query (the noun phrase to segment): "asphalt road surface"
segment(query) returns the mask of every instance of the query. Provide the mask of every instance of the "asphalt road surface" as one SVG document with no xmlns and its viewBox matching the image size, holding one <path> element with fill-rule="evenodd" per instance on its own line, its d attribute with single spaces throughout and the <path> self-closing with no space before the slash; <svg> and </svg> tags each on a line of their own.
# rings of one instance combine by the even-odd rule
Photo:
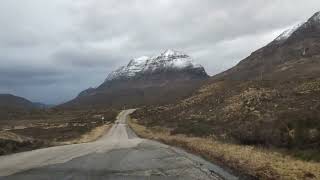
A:
<svg viewBox="0 0 320 180">
<path fill-rule="evenodd" d="M 126 122 L 128 115 L 135 110 L 125 110 L 120 113 L 115 124 L 107 134 L 95 142 L 89 143 L 53 147 L 15 154 L 4 156 L 0 156 L 0 180 L 67 180 L 71 179 L 78 180 L 89 180 L 104 179 L 117 180 L 151 180 L 174 179 L 189 180 L 224 179 L 238 179 L 224 170 L 223 169 L 200 158 L 182 150 L 153 141 L 139 138 L 134 133 L 127 125 Z"/>
</svg>

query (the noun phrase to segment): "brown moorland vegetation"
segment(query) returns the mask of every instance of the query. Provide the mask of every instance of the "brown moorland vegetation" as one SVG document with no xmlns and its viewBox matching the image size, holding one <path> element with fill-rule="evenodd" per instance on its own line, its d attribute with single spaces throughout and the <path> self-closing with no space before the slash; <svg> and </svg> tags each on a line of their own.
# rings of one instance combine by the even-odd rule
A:
<svg viewBox="0 0 320 180">
<path fill-rule="evenodd" d="M 320 169 L 314 167 L 318 167 L 320 159 L 320 80 L 315 78 L 305 79 L 283 80 L 279 81 L 271 80 L 253 80 L 249 81 L 231 80 L 222 80 L 209 82 L 201 88 L 190 97 L 177 103 L 164 106 L 150 107 L 145 107 L 138 110 L 131 115 L 135 118 L 139 119 L 139 123 L 149 129 L 166 129 L 166 136 L 162 138 L 174 139 L 182 135 L 187 142 L 186 144 L 197 144 L 193 140 L 199 142 L 208 143 L 207 139 L 214 139 L 216 144 L 211 144 L 210 147 L 218 146 L 227 148 L 229 147 L 236 147 L 245 149 L 249 147 L 260 152 L 269 152 L 264 156 L 267 160 L 270 153 L 270 161 L 264 161 L 261 165 L 270 164 L 272 160 L 283 162 L 285 167 L 281 168 L 279 164 L 272 166 L 263 166 L 271 172 L 276 172 L 280 178 L 285 178 L 290 173 L 297 174 L 295 167 L 300 163 L 299 168 L 304 166 L 308 167 L 308 163 L 316 165 L 315 166 L 307 171 L 306 176 L 311 174 L 318 178 L 317 172 L 320 172 Z M 251 159 L 238 159 L 246 163 L 240 163 L 234 168 L 242 170 L 240 166 L 246 166 L 247 161 L 255 161 L 256 158 Z M 267 176 L 253 174 L 258 170 L 255 170 L 251 172 L 243 171 L 255 177 L 264 177 L 268 180 Z M 288 176 L 303 179 L 304 174 L 300 172 L 299 175 Z M 223 157 L 232 152 L 221 148 L 220 150 L 224 152 Z M 224 161 L 227 165 L 233 167 L 233 161 Z M 290 163 L 286 164 L 287 158 Z M 277 172 L 278 167 L 281 172 Z M 205 157 L 208 152 L 203 154 Z M 197 151 L 196 148 L 191 151 Z M 250 155 L 248 151 L 246 155 Z M 282 156 L 286 158 L 281 159 Z"/>
<path fill-rule="evenodd" d="M 221 165 L 229 167 L 237 173 L 240 173 L 240 177 L 243 176 L 247 179 L 259 179 L 268 180 L 272 179 L 277 180 L 308 179 L 318 179 L 320 176 L 320 164 L 315 162 L 306 162 L 278 152 L 276 152 L 253 146 L 245 145 L 239 145 L 230 143 L 226 143 L 211 137 L 204 138 L 182 135 L 172 135 L 169 130 L 162 127 L 147 127 L 140 124 L 140 120 L 133 119 L 129 121 L 130 127 L 141 137 L 160 141 L 170 145 L 182 147 L 205 158 Z"/>
<path fill-rule="evenodd" d="M 140 119 L 142 123 L 148 127 L 157 126 L 165 127 L 171 130 L 171 134 L 183 134 L 201 137 L 213 136 L 221 140 L 247 145 L 262 145 L 267 147 L 272 146 L 290 149 L 298 149 L 302 150 L 311 149 L 318 149 L 320 146 L 320 80 L 314 79 L 309 80 L 283 81 L 220 81 L 210 84 L 204 86 L 192 96 L 176 104 L 157 107 L 148 107 L 142 108 L 135 112 L 133 116 Z"/>
<path fill-rule="evenodd" d="M 16 119 L 12 119 L 8 120 L 4 119 L 0 120 L 0 155 L 8 154 L 51 146 L 75 143 L 81 143 L 93 141 L 97 139 L 107 131 L 115 120 L 118 113 L 118 110 L 108 109 L 85 110 L 81 109 L 63 109 L 50 109 L 46 110 L 21 111 L 16 115 Z M 103 115 L 104 120 L 100 119 Z"/>
</svg>

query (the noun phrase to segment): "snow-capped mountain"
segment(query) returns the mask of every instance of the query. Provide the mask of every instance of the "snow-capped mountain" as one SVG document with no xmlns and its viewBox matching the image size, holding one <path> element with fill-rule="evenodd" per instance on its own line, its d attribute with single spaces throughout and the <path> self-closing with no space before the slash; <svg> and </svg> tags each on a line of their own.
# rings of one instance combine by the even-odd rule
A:
<svg viewBox="0 0 320 180">
<path fill-rule="evenodd" d="M 292 27 L 286 30 L 278 36 L 275 40 L 276 41 L 284 41 L 290 37 L 298 28 L 304 24 L 305 23 L 300 23 L 296 25 L 295 25 Z"/>
<path fill-rule="evenodd" d="M 310 21 L 318 23 L 320 23 L 320 11 L 316 13 L 308 20 Z"/>
<path fill-rule="evenodd" d="M 177 71 L 187 69 L 200 69 L 205 73 L 204 69 L 201 65 L 194 62 L 191 57 L 184 53 L 172 50 L 169 49 L 162 53 L 158 56 L 150 57 L 144 56 L 137 58 L 132 59 L 127 66 L 123 66 L 116 70 L 110 73 L 105 81 L 109 81 L 121 79 L 129 79 L 134 77 L 138 75 L 149 74 L 156 73 L 160 71 L 166 71 L 175 70 Z"/>
<path fill-rule="evenodd" d="M 166 51 L 157 56 L 151 57 L 144 56 L 130 60 L 128 64 L 110 73 L 102 84 L 96 88 L 90 88 L 82 92 L 74 99 L 61 106 L 70 107 L 88 107 L 86 106 L 96 107 L 134 107 L 146 105 L 155 105 L 171 103 L 186 97 L 195 91 L 200 85 L 206 81 L 209 77 L 202 66 L 194 62 L 191 57 L 184 53 L 172 50 L 166 50 Z"/>
<path fill-rule="evenodd" d="M 319 59 L 320 55 L 320 12 L 317 12 L 306 21 L 287 30 L 282 33 L 270 43 L 254 52 L 249 56 L 240 62 L 234 67 L 222 73 L 215 76 L 216 79 L 223 78 L 227 79 L 248 80 L 264 79 L 271 80 L 276 79 L 276 80 L 292 78 L 311 78 L 318 77 L 320 72 L 320 63 Z"/>
<path fill-rule="evenodd" d="M 320 12 L 316 12 L 311 18 L 309 18 L 307 22 L 305 22 L 299 23 L 290 28 L 286 30 L 277 37 L 274 41 L 275 42 L 282 42 L 286 41 L 289 37 L 291 37 L 293 33 L 294 33 L 300 29 L 304 29 L 309 27 L 312 26 L 320 26 Z"/>
</svg>

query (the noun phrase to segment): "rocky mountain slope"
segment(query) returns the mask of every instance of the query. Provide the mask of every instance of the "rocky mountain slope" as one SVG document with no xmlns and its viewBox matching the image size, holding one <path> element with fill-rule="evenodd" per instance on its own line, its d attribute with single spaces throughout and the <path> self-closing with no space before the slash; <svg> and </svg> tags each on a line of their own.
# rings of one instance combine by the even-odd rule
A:
<svg viewBox="0 0 320 180">
<path fill-rule="evenodd" d="M 166 75 L 166 73 L 175 72 L 179 72 L 179 73 L 183 72 L 190 73 L 184 78 L 195 78 L 196 76 L 203 77 L 207 76 L 204 69 L 201 65 L 197 64 L 187 55 L 183 53 L 176 51 L 171 50 L 167 50 L 159 56 L 151 57 L 144 56 L 131 60 L 127 66 L 123 66 L 116 70 L 110 73 L 105 81 L 108 82 L 118 80 L 141 79 L 145 79 L 154 78 L 153 76 L 159 74 Z M 171 77 L 167 77 L 168 79 L 177 78 L 173 76 Z"/>
<path fill-rule="evenodd" d="M 320 11 L 311 17 L 308 21 L 300 24 L 286 31 L 266 46 L 252 53 L 250 56 L 243 60 L 236 66 L 216 76 L 215 79 L 251 80 L 263 79 L 266 80 L 274 80 L 294 78 L 311 78 L 317 76 L 320 72 L 320 60 L 319 62 L 320 49 Z"/>
<path fill-rule="evenodd" d="M 144 105 L 159 104 L 164 104 L 172 102 L 188 96 L 197 88 L 209 77 L 202 66 L 196 63 L 186 54 L 172 50 L 167 50 L 158 56 L 152 57 L 148 57 L 144 56 L 139 58 L 132 59 L 126 66 L 123 66 L 109 74 L 104 82 L 98 88 L 90 88 L 80 93 L 77 98 L 60 106 L 61 107 L 85 107 L 106 106 L 121 107 L 126 106 L 135 107 Z"/>
<path fill-rule="evenodd" d="M 145 108 L 137 111 L 135 115 L 143 124 L 152 127 L 157 126 L 169 128 L 173 134 L 178 133 L 196 136 L 210 136 L 225 141 L 229 141 L 242 144 L 255 144 L 282 147 L 291 149 L 308 150 L 307 154 L 302 155 L 303 158 L 311 158 L 312 152 L 319 153 L 316 149 L 320 147 L 320 21 L 320 13 L 318 12 L 307 21 L 298 27 L 283 33 L 269 44 L 253 53 L 234 67 L 213 77 L 195 93 L 190 97 L 175 104 L 151 108 Z"/>
</svg>

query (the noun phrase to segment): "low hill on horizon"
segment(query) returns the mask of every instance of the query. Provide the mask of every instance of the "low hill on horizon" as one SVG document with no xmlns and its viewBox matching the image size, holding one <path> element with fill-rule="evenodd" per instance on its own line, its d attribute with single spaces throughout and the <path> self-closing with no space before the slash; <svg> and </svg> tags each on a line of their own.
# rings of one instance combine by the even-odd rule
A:
<svg viewBox="0 0 320 180">
<path fill-rule="evenodd" d="M 34 103 L 29 100 L 22 97 L 17 96 L 10 94 L 0 94 L 0 107 L 12 108 L 21 109 L 29 109 L 38 108 L 40 105 L 40 103 Z"/>
<path fill-rule="evenodd" d="M 29 100 L 25 98 L 17 96 L 10 94 L 0 94 L 0 120 L 14 119 L 18 114 L 25 114 L 32 111 L 36 110 L 40 110 L 49 108 L 49 106 L 41 103 L 32 102 Z"/>
</svg>

